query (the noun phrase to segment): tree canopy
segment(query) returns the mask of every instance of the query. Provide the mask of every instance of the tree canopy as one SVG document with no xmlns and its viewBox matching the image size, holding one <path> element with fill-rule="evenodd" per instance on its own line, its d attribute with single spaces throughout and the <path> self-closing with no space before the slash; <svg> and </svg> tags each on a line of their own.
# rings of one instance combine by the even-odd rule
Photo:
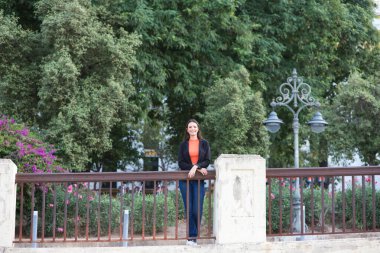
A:
<svg viewBox="0 0 380 253">
<path fill-rule="evenodd" d="M 70 168 L 82 170 L 94 163 L 101 163 L 113 168 L 137 157 L 136 142 L 156 141 L 155 146 L 165 147 L 163 153 L 175 156 L 185 124 L 189 118 L 199 119 L 216 155 L 222 152 L 257 153 L 269 157 L 269 167 L 291 166 L 293 157 L 291 115 L 279 109 L 278 114 L 286 123 L 281 131 L 269 139 L 261 123 L 272 99 L 277 96 L 279 85 L 284 82 L 294 67 L 312 88 L 313 95 L 325 105 L 336 105 L 347 87 L 336 89 L 332 83 L 340 83 L 356 71 L 374 77 L 379 63 L 379 33 L 372 25 L 374 3 L 370 0 L 361 1 L 349 0 L 268 1 L 264 0 L 247 1 L 141 0 L 40 0 L 26 1 L 0 0 L 0 111 L 5 114 L 14 115 L 44 132 L 50 142 L 56 144 Z M 338 149 L 339 145 L 327 141 L 325 134 L 314 145 L 327 151 L 319 154 L 325 156 L 328 150 Z M 300 143 L 313 139 L 309 132 L 301 130 Z M 311 114 L 304 113 L 300 119 L 302 125 Z M 224 137 L 223 127 L 228 130 Z"/>
<path fill-rule="evenodd" d="M 130 99 L 135 92 L 135 88 L 131 85 L 131 75 L 130 70 L 135 63 L 135 49 L 140 43 L 137 35 L 129 34 L 121 29 L 117 36 L 110 29 L 98 20 L 89 1 L 38 1 L 35 6 L 35 13 L 41 21 L 40 32 L 26 31 L 16 24 L 16 19 L 3 16 L 8 22 L 3 23 L 2 39 L 5 45 L 10 45 L 10 49 L 2 47 L 2 51 L 10 56 L 2 57 L 3 61 L 1 65 L 5 68 L 1 84 L 4 99 L 3 108 L 7 113 L 16 114 L 27 122 L 31 122 L 46 130 L 47 137 L 60 147 L 68 163 L 72 168 L 83 169 L 87 163 L 102 158 L 102 154 L 112 149 L 112 141 L 111 134 L 117 125 L 133 120 L 133 115 L 138 113 L 136 106 Z M 12 65 L 5 63 L 13 59 Z M 127 137 L 127 128 L 124 133 Z"/>
<path fill-rule="evenodd" d="M 265 117 L 265 113 L 260 92 L 254 92 L 250 86 L 249 72 L 243 67 L 232 72 L 225 79 L 218 78 L 212 86 L 205 92 L 206 104 L 205 113 L 202 118 L 205 124 L 204 128 L 208 138 L 212 140 L 211 145 L 211 149 L 215 158 L 222 153 L 235 154 L 258 154 L 267 157 L 268 135 L 261 125 Z"/>
<path fill-rule="evenodd" d="M 329 129 L 329 133 L 331 137 L 331 150 L 335 157 L 340 158 L 352 158 L 353 154 L 358 153 L 363 162 L 370 165 L 375 165 L 379 164 L 380 137 L 377 128 L 380 124 L 380 120 L 378 116 L 380 112 L 380 87 L 378 83 L 378 77 L 370 76 L 365 77 L 355 71 L 346 82 L 339 83 L 336 88 L 338 93 L 331 106 L 329 117 L 334 129 Z"/>
</svg>

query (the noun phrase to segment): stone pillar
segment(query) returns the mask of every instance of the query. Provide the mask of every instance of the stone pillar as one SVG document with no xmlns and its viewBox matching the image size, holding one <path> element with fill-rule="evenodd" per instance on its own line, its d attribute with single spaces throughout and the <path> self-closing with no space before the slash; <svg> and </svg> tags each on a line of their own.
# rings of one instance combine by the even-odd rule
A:
<svg viewBox="0 0 380 253">
<path fill-rule="evenodd" d="M 217 158 L 215 162 L 216 176 L 214 202 L 214 233 L 216 237 L 216 243 L 220 244 L 239 243 L 253 243 L 266 241 L 266 160 L 257 155 L 241 155 L 223 154 Z"/>
<path fill-rule="evenodd" d="M 15 234 L 15 226 L 16 204 L 16 191 L 15 176 L 17 172 L 17 168 L 15 164 L 11 160 L 5 159 L 0 159 L 0 247 L 12 247 Z"/>
</svg>

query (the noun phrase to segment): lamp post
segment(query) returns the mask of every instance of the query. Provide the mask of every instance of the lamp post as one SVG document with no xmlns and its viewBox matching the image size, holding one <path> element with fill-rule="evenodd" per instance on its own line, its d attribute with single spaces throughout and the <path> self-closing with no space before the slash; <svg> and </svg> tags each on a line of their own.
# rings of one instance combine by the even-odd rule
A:
<svg viewBox="0 0 380 253">
<path fill-rule="evenodd" d="M 306 107 L 320 107 L 320 103 L 315 100 L 310 94 L 311 92 L 311 88 L 308 84 L 304 83 L 302 78 L 298 77 L 296 69 L 293 69 L 292 76 L 287 78 L 287 82 L 282 84 L 279 88 L 281 95 L 271 102 L 271 104 L 273 111 L 270 113 L 268 119 L 263 122 L 269 132 L 274 133 L 278 131 L 283 123 L 283 121 L 277 117 L 277 113 L 273 110 L 276 106 L 283 106 L 289 109 L 293 115 L 294 148 L 294 167 L 299 169 L 299 119 L 298 114 Z M 299 178 L 297 177 L 295 184 L 294 198 L 293 207 L 294 211 L 293 218 L 293 230 L 296 232 L 301 232 L 301 216 L 300 197 Z M 320 112 L 318 110 L 308 124 L 313 132 L 318 133 L 323 132 L 328 123 L 323 118 Z"/>
</svg>

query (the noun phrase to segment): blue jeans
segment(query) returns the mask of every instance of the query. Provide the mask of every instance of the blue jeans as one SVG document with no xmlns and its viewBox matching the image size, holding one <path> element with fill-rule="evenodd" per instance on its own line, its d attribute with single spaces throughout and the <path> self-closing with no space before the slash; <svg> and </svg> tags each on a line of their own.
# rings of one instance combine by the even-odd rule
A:
<svg viewBox="0 0 380 253">
<path fill-rule="evenodd" d="M 189 180 L 189 210 L 188 215 L 189 215 L 188 219 L 189 225 L 189 237 L 194 239 L 198 237 L 198 232 L 200 232 L 200 228 L 198 228 L 198 180 Z M 179 187 L 182 197 L 184 203 L 185 211 L 187 217 L 187 199 L 186 201 L 187 193 L 187 184 L 185 180 L 179 180 Z M 199 201 L 200 205 L 199 211 L 200 211 L 199 215 L 200 221 L 199 219 L 199 224 L 201 224 L 201 220 L 203 209 L 203 204 L 205 192 L 204 186 L 204 182 L 205 181 L 201 180 L 199 185 L 200 191 L 200 197 Z"/>
</svg>

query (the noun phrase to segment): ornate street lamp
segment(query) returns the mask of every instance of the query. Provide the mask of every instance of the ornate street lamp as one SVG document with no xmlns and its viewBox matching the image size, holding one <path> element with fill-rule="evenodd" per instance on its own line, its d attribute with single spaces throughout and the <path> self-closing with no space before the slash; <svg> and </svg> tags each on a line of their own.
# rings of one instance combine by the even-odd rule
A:
<svg viewBox="0 0 380 253">
<path fill-rule="evenodd" d="M 263 122 L 263 123 L 269 132 L 274 133 L 278 131 L 283 123 L 281 119 L 279 119 L 274 111 L 275 107 L 279 106 L 283 106 L 289 109 L 293 115 L 294 148 L 294 167 L 299 169 L 299 142 L 298 138 L 299 134 L 299 113 L 306 107 L 320 107 L 320 103 L 315 100 L 310 94 L 311 92 L 311 88 L 308 84 L 304 83 L 302 78 L 298 77 L 296 69 L 293 69 L 292 76 L 287 78 L 287 82 L 282 84 L 279 89 L 281 96 L 276 98 L 276 100 L 272 101 L 270 105 L 272 106 L 273 110 L 269 115 L 268 119 Z M 295 232 L 301 232 L 301 214 L 300 199 L 299 178 L 297 178 L 295 187 L 293 207 L 294 211 L 293 220 L 293 228 Z M 314 133 L 322 133 L 328 124 L 323 118 L 319 110 L 308 123 Z"/>
<path fill-rule="evenodd" d="M 323 118 L 321 113 L 319 111 L 315 113 L 312 119 L 307 123 L 311 128 L 311 130 L 315 133 L 319 133 L 323 132 L 328 124 Z"/>
<path fill-rule="evenodd" d="M 267 120 L 264 121 L 264 124 L 268 131 L 272 133 L 276 133 L 280 128 L 283 123 L 283 121 L 279 119 L 276 112 L 272 111 L 269 115 Z"/>
</svg>

